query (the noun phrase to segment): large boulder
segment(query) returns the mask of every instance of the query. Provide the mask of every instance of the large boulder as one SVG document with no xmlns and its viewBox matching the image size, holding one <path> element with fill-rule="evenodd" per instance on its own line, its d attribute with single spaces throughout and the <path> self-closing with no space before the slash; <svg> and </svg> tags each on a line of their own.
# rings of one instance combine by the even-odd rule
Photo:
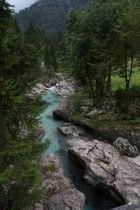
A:
<svg viewBox="0 0 140 210">
<path fill-rule="evenodd" d="M 40 142 L 45 135 L 46 134 L 46 130 L 45 129 L 42 125 L 43 124 L 39 124 L 37 128 L 37 141 Z"/>
<path fill-rule="evenodd" d="M 42 168 L 43 176 L 43 181 L 44 179 L 43 185 L 45 188 L 46 193 L 44 197 L 40 203 L 35 205 L 36 206 L 35 210 L 39 210 L 43 209 L 48 210 L 71 210 L 69 209 L 76 210 L 83 210 L 84 208 L 85 197 L 84 194 L 79 191 L 75 188 L 74 188 L 73 184 L 69 179 L 64 176 L 63 171 L 60 167 L 60 165 L 58 159 L 53 155 L 42 155 L 43 161 L 43 170 Z"/>
<path fill-rule="evenodd" d="M 57 80 L 57 82 L 59 82 L 64 79 L 65 74 L 60 73 L 56 73 L 55 75 Z"/>
<path fill-rule="evenodd" d="M 52 112 L 55 117 L 60 117 L 60 118 L 65 120 L 68 121 L 69 121 L 69 117 L 72 116 L 74 109 L 73 111 L 73 106 L 70 106 L 69 104 L 69 100 L 65 99 L 62 99 L 59 104 L 56 108 L 54 108 L 53 112 Z"/>
<path fill-rule="evenodd" d="M 113 142 L 113 145 L 118 149 L 121 154 L 126 155 L 132 157 L 136 157 L 138 154 L 139 156 L 139 152 L 136 146 L 132 146 L 128 141 L 127 139 L 119 138 L 117 138 L 116 141 Z"/>
<path fill-rule="evenodd" d="M 93 185 L 95 185 L 99 183 L 101 183 L 114 188 L 124 199 L 126 203 L 136 200 L 140 200 L 140 185 L 139 187 L 140 179 L 140 168 L 137 164 L 130 161 L 119 153 L 117 149 L 113 146 L 103 142 L 99 142 L 98 140 L 91 141 L 87 141 L 85 142 L 82 138 L 78 138 L 76 137 L 67 141 L 68 145 L 68 149 L 71 155 L 73 155 L 78 160 L 82 163 L 85 168 L 85 173 L 84 178 Z"/>
<path fill-rule="evenodd" d="M 67 136 L 71 137 L 82 136 L 86 136 L 87 135 L 83 128 L 78 126 L 75 126 L 69 123 L 65 123 L 65 124 L 59 127 L 58 128 L 59 132 L 64 135 Z"/>
<path fill-rule="evenodd" d="M 74 80 L 71 78 L 66 78 L 64 79 L 57 84 L 58 91 L 58 95 L 59 95 L 64 98 L 65 98 L 70 95 L 75 93 L 76 91 L 76 86 Z"/>
</svg>

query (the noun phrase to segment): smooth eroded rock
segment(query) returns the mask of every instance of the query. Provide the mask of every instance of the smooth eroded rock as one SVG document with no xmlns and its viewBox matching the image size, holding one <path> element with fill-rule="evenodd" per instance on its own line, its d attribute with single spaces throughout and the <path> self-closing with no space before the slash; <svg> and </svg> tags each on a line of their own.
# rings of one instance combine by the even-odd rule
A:
<svg viewBox="0 0 140 210">
<path fill-rule="evenodd" d="M 67 120 L 65 121 L 69 121 L 69 118 L 72 114 L 73 110 L 71 109 L 70 111 L 70 106 L 68 110 L 67 106 L 69 106 L 69 103 L 67 99 L 64 99 L 60 101 L 59 105 L 55 108 L 54 108 L 53 112 L 52 112 L 54 116 L 59 117 L 62 119 Z"/>
<path fill-rule="evenodd" d="M 126 203 L 136 200 L 140 200 L 140 167 L 136 164 L 130 161 L 119 153 L 117 149 L 113 147 L 113 146 L 106 143 L 100 142 L 97 140 L 85 142 L 82 138 L 75 138 L 68 140 L 68 147 L 70 153 L 78 160 L 82 163 L 85 168 L 85 172 L 86 171 L 84 176 L 91 184 L 95 185 L 98 183 L 102 183 L 109 186 L 114 188 L 124 199 Z"/>
<path fill-rule="evenodd" d="M 72 137 L 81 136 L 86 136 L 87 135 L 83 128 L 79 127 L 80 126 L 75 126 L 68 123 L 65 123 L 65 124 L 59 127 L 58 128 L 59 132 L 66 136 L 74 136 Z"/>
</svg>

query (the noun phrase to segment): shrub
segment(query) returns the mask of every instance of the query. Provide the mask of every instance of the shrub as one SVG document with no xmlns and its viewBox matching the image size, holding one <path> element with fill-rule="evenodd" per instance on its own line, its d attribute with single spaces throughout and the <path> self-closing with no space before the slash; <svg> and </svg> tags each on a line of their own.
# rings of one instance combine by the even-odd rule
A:
<svg viewBox="0 0 140 210">
<path fill-rule="evenodd" d="M 81 109 L 81 107 L 85 105 L 87 101 L 88 102 L 90 100 L 87 93 L 86 93 L 82 91 L 80 92 L 79 92 L 75 94 L 74 93 L 71 97 L 71 102 L 72 100 L 71 104 L 72 103 L 74 107 L 75 113 L 76 114 L 80 113 Z"/>
<path fill-rule="evenodd" d="M 140 104 L 140 86 L 132 86 L 131 88 L 125 89 L 120 88 L 115 92 L 116 106 L 119 110 L 119 112 L 126 114 L 127 114 L 131 111 L 135 109 L 139 110 Z M 133 107 L 132 105 L 133 103 Z"/>
</svg>

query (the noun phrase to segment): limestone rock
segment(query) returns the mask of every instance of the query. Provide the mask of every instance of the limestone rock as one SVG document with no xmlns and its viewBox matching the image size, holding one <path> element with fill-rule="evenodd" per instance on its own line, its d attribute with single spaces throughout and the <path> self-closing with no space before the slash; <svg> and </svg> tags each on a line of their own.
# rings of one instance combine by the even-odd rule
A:
<svg viewBox="0 0 140 210">
<path fill-rule="evenodd" d="M 26 93 L 25 96 L 28 101 L 30 101 L 34 99 L 35 98 L 35 94 L 32 92 L 30 93 Z"/>
<path fill-rule="evenodd" d="M 43 124 L 39 124 L 37 128 L 37 141 L 40 142 L 45 135 L 46 131 L 42 125 Z"/>
<path fill-rule="evenodd" d="M 44 208 L 42 204 L 37 203 L 36 205 L 35 203 L 35 210 L 44 210 Z"/>
<path fill-rule="evenodd" d="M 57 81 L 58 82 L 64 79 L 64 74 L 60 73 L 56 73 L 56 77 Z"/>
<path fill-rule="evenodd" d="M 89 112 L 89 114 L 88 112 L 86 116 L 89 117 L 94 117 L 96 115 L 103 114 L 107 111 L 106 110 L 100 109 L 95 108 L 95 109 Z"/>
<path fill-rule="evenodd" d="M 130 157 L 126 156 L 124 157 L 128 158 L 128 160 L 135 163 L 140 166 L 140 155 L 136 156 L 138 157 Z"/>
<path fill-rule="evenodd" d="M 36 128 L 36 141 L 39 142 L 41 141 L 44 136 L 46 132 L 43 126 L 41 125 L 43 124 L 38 124 L 38 126 Z M 26 128 L 21 128 L 20 137 L 23 138 L 29 134 L 31 132 Z"/>
<path fill-rule="evenodd" d="M 65 123 L 65 124 L 59 127 L 58 128 L 58 129 L 63 135 L 76 137 L 77 136 L 86 136 L 87 135 L 85 131 L 83 130 L 84 129 L 78 126 L 75 126 L 68 123 Z"/>
<path fill-rule="evenodd" d="M 48 204 L 48 209 L 51 210 L 79 210 L 83 209 L 83 202 L 78 202 L 81 200 L 83 200 L 83 195 L 80 193 L 75 189 L 68 189 L 64 191 L 63 191 L 57 195 L 58 194 L 56 194 L 49 199 Z"/>
<path fill-rule="evenodd" d="M 83 210 L 84 208 L 85 196 L 73 186 L 73 184 L 69 179 L 64 176 L 63 171 L 60 167 L 58 159 L 53 155 L 42 155 L 43 161 L 43 170 L 42 168 L 43 176 L 43 181 L 44 179 L 43 186 L 45 187 L 46 193 L 43 200 L 39 203 L 41 204 L 36 204 L 36 209 L 34 210 L 39 210 L 39 206 L 41 210 L 42 208 L 42 204 L 44 210 L 70 210 L 68 209 L 77 210 Z"/>
<path fill-rule="evenodd" d="M 112 187 L 120 194 L 121 194 L 124 199 L 126 203 L 136 200 L 140 200 L 140 175 L 139 177 L 140 171 L 140 167 L 136 164 L 130 161 L 119 153 L 118 150 L 111 145 L 101 142 L 97 140 L 85 142 L 83 139 L 79 138 L 75 138 L 68 140 L 68 149 L 71 154 L 78 160 L 82 163 L 85 168 L 85 172 L 86 171 L 84 176 L 91 184 L 95 185 L 98 183 L 102 183 L 108 186 Z"/>
<path fill-rule="evenodd" d="M 65 98 L 70 95 L 75 93 L 76 91 L 76 89 L 74 81 L 72 78 L 65 78 L 57 84 L 58 91 L 58 95 L 59 95 L 64 98 Z"/>
<path fill-rule="evenodd" d="M 113 145 L 118 149 L 121 154 L 126 155 L 132 157 L 136 157 L 139 153 L 139 152 L 136 146 L 132 146 L 128 141 L 127 139 L 119 138 L 117 138 L 116 141 L 113 142 Z"/>
<path fill-rule="evenodd" d="M 54 116 L 59 117 L 67 121 L 69 121 L 69 117 L 73 114 L 73 107 L 71 106 L 70 108 L 69 101 L 70 100 L 64 99 L 60 101 L 59 105 L 55 108 L 54 107 L 53 114 Z"/>
<path fill-rule="evenodd" d="M 36 85 L 33 89 L 32 94 L 36 95 L 36 96 L 40 95 L 47 90 L 47 88 L 44 84 L 40 83 L 36 84 Z"/>
</svg>

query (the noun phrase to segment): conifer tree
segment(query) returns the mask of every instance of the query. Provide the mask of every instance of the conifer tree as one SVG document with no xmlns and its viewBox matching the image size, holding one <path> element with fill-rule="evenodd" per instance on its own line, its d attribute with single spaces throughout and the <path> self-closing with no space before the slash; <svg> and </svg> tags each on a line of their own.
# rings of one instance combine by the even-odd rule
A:
<svg viewBox="0 0 140 210">
<path fill-rule="evenodd" d="M 43 47 L 45 40 L 46 37 L 45 36 L 42 32 L 39 27 L 36 27 L 30 20 L 29 24 L 24 33 L 25 41 L 27 43 L 32 44 L 39 50 Z"/>
<path fill-rule="evenodd" d="M 35 84 L 41 74 L 40 65 L 38 57 L 39 56 L 35 48 L 29 44 L 25 44 L 24 40 L 20 32 L 18 27 L 13 20 L 11 14 L 10 5 L 4 0 L 0 1 L 0 32 L 1 52 L 0 63 L 1 67 L 0 72 L 0 99 L 1 97 L 0 106 L 0 209 L 13 210 L 30 208 L 41 199 L 43 191 L 40 184 L 42 183 L 40 165 L 40 155 L 44 149 L 48 147 L 48 142 L 44 143 L 37 143 L 37 134 L 36 129 L 39 121 L 38 121 L 37 117 L 41 111 L 38 99 L 28 100 L 25 95 Z"/>
</svg>

